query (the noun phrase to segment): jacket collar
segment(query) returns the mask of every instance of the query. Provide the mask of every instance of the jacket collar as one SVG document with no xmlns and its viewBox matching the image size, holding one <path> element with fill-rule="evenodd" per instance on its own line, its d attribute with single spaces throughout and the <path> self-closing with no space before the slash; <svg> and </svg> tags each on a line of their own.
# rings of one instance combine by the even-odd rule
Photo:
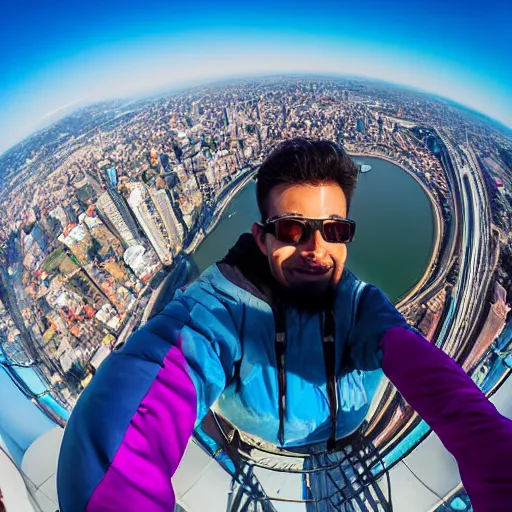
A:
<svg viewBox="0 0 512 512">
<path fill-rule="evenodd" d="M 276 300 L 280 299 L 282 305 L 300 305 L 294 301 L 293 296 L 281 287 L 272 275 L 267 259 L 260 250 L 252 234 L 244 232 L 235 244 L 228 252 L 224 258 L 216 263 L 223 276 L 236 285 L 272 306 L 276 304 Z M 335 292 L 326 299 L 322 308 L 329 308 L 333 307 Z M 342 278 L 342 282 L 346 279 L 348 271 L 345 268 Z M 309 311 L 319 311 L 317 307 Z M 305 309 L 302 305 L 299 309 Z"/>
<path fill-rule="evenodd" d="M 231 282 L 255 296 L 268 303 L 272 304 L 274 292 L 277 284 L 270 270 L 267 259 L 262 253 L 253 237 L 251 233 L 243 233 L 235 244 L 221 260 L 216 263 L 222 274 Z"/>
</svg>

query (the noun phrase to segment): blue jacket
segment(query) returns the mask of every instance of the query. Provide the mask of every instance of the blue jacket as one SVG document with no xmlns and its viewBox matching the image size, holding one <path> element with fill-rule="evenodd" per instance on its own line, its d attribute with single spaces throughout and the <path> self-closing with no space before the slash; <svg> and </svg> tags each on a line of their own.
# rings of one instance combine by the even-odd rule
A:
<svg viewBox="0 0 512 512">
<path fill-rule="evenodd" d="M 276 444 L 280 444 L 278 439 L 279 417 L 278 411 L 279 393 L 276 366 L 274 314 L 271 305 L 262 294 L 256 294 L 243 279 L 236 279 L 224 271 L 222 263 L 211 267 L 190 287 L 177 295 L 177 299 L 190 297 L 212 310 L 212 292 L 229 313 L 230 320 L 222 325 L 223 336 L 215 340 L 222 367 L 229 361 L 229 372 L 191 373 L 198 395 L 198 419 L 202 417 L 217 399 L 216 409 L 228 420 L 242 430 Z M 364 420 L 373 396 L 382 378 L 380 341 L 384 333 L 392 327 L 407 326 L 406 322 L 380 290 L 359 280 L 346 269 L 335 292 L 334 311 L 336 321 L 335 342 L 338 410 L 337 433 L 339 438 L 353 432 Z M 320 313 L 312 313 L 291 307 L 285 307 L 285 318 L 287 338 L 285 363 L 286 379 L 286 404 L 284 428 L 284 446 L 304 445 L 328 440 L 331 430 L 328 394 L 326 387 L 326 371 L 322 346 Z M 193 366 L 211 368 L 211 362 L 204 359 L 205 355 L 186 349 L 193 344 L 192 338 L 183 347 L 187 359 L 194 362 Z"/>
<path fill-rule="evenodd" d="M 66 491 L 59 494 L 63 510 L 92 510 L 96 510 L 91 496 L 105 484 L 104 475 L 115 456 L 126 469 L 143 464 L 137 458 L 142 450 L 129 448 L 140 444 L 141 431 L 151 439 L 156 454 L 172 448 L 171 431 L 182 440 L 188 438 L 177 422 L 185 416 L 176 412 L 192 402 L 196 404 L 196 429 L 213 404 L 221 414 L 240 429 L 270 442 L 288 447 L 326 441 L 332 433 L 321 332 L 320 314 L 301 311 L 289 305 L 283 307 L 287 336 L 285 365 L 286 383 L 286 407 L 284 411 L 284 443 L 279 443 L 279 394 L 275 346 L 276 331 L 272 306 L 272 280 L 267 263 L 249 234 L 243 235 L 225 259 L 207 269 L 195 282 L 178 292 L 165 309 L 134 334 L 122 349 L 111 354 L 101 366 L 80 398 L 67 426 L 59 466 L 58 483 Z M 337 436 L 341 437 L 354 431 L 364 420 L 374 393 L 382 377 L 380 341 L 385 332 L 394 327 L 407 326 L 406 322 L 381 291 L 360 281 L 346 269 L 335 291 L 334 302 L 335 330 L 335 366 L 337 382 Z M 111 483 L 117 474 L 111 465 L 109 489 L 116 489 L 122 483 Z M 155 472 L 164 474 L 167 462 L 156 461 Z M 65 468 L 72 468 L 81 477 L 71 481 Z M 142 485 L 135 475 L 129 489 Z M 129 464 L 123 451 L 131 451 Z M 67 508 L 66 503 L 80 504 L 75 508 Z M 187 388 L 187 382 L 193 382 L 193 389 Z"/>
<path fill-rule="evenodd" d="M 275 443 L 280 424 L 278 384 L 272 282 L 267 263 L 246 235 L 221 262 L 213 266 L 185 290 L 180 291 L 162 312 L 133 334 L 125 346 L 107 358 L 81 396 L 66 427 L 59 460 L 57 484 L 61 512 L 165 512 L 174 510 L 174 493 L 171 480 L 194 430 L 204 443 L 199 423 L 213 404 L 238 427 Z M 338 386 L 338 437 L 351 432 L 362 422 L 381 375 L 379 366 L 412 407 L 425 419 L 457 461 L 464 485 L 476 511 L 509 512 L 512 499 L 512 422 L 501 416 L 462 369 L 444 353 L 412 330 L 382 293 L 345 270 L 334 297 L 335 320 L 334 357 L 323 359 L 319 314 L 300 312 L 289 305 L 283 309 L 288 341 L 285 354 L 286 406 L 284 413 L 284 446 L 328 439 L 331 434 L 328 400 L 334 386 L 326 393 L 326 369 L 334 361 Z"/>
</svg>

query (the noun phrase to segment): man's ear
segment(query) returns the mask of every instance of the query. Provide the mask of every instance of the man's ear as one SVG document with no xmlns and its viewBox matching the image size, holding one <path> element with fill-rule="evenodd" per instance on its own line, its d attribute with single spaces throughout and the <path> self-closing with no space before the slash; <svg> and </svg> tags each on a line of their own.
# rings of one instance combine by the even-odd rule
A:
<svg viewBox="0 0 512 512">
<path fill-rule="evenodd" d="M 267 250 L 265 240 L 266 234 L 262 227 L 258 222 L 254 222 L 251 230 L 254 238 L 259 248 L 264 255 L 267 256 Z"/>
</svg>

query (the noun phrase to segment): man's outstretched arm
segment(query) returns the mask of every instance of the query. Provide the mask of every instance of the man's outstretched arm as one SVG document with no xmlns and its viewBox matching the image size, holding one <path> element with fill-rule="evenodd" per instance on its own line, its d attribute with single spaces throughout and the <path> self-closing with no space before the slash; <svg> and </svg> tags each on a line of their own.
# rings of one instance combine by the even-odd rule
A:
<svg viewBox="0 0 512 512">
<path fill-rule="evenodd" d="M 171 480 L 183 454 L 197 419 L 202 417 L 232 376 L 233 362 L 240 357 L 239 342 L 233 316 L 217 298 L 194 284 L 195 293 L 187 293 L 172 301 L 162 312 L 132 336 L 124 347 L 107 358 L 81 396 L 66 427 L 59 460 L 57 479 L 59 502 L 62 512 L 139 511 L 165 512 L 174 510 L 174 495 Z"/>
<path fill-rule="evenodd" d="M 421 336 L 406 328 L 396 327 L 387 331 L 381 340 L 382 368 L 387 376 L 409 404 L 428 424 L 457 461 L 463 484 L 469 496 L 475 512 L 509 512 L 512 508 L 512 421 L 501 415 L 466 373 L 446 354 Z"/>
</svg>

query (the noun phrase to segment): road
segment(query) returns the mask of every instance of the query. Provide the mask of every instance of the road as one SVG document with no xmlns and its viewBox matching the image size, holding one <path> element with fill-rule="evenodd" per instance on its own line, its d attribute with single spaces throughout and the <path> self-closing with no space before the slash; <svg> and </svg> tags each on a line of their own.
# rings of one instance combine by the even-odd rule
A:
<svg viewBox="0 0 512 512">
<path fill-rule="evenodd" d="M 453 238 L 442 259 L 438 264 L 438 272 L 432 282 L 406 305 L 409 306 L 426 301 L 446 285 L 446 276 L 455 258 L 459 261 L 459 273 L 448 304 L 448 310 L 435 343 L 453 357 L 461 359 L 467 354 L 469 345 L 476 338 L 481 316 L 486 306 L 487 296 L 495 265 L 488 263 L 495 259 L 492 253 L 491 234 L 491 216 L 483 176 L 476 157 L 469 144 L 454 147 L 448 135 L 441 129 L 436 129 L 448 152 L 447 161 L 443 162 L 452 193 L 454 208 Z M 390 436 L 386 436 L 380 448 L 385 453 L 390 447 L 406 437 L 412 427 L 419 423 L 418 415 L 390 422 L 385 420 L 383 412 L 396 407 L 396 392 L 388 383 L 380 387 L 370 412 L 371 422 L 366 434 L 373 438 L 390 429 L 395 430 Z"/>
<path fill-rule="evenodd" d="M 487 293 L 493 269 L 488 267 L 492 254 L 490 225 L 491 221 L 489 205 L 483 177 L 475 155 L 469 145 L 461 145 L 456 148 L 443 130 L 439 129 L 438 132 L 449 152 L 454 168 L 454 194 L 460 198 L 462 207 L 462 233 L 459 275 L 452 293 L 453 300 L 436 343 L 454 358 L 460 357 L 472 337 L 486 303 Z"/>
</svg>

